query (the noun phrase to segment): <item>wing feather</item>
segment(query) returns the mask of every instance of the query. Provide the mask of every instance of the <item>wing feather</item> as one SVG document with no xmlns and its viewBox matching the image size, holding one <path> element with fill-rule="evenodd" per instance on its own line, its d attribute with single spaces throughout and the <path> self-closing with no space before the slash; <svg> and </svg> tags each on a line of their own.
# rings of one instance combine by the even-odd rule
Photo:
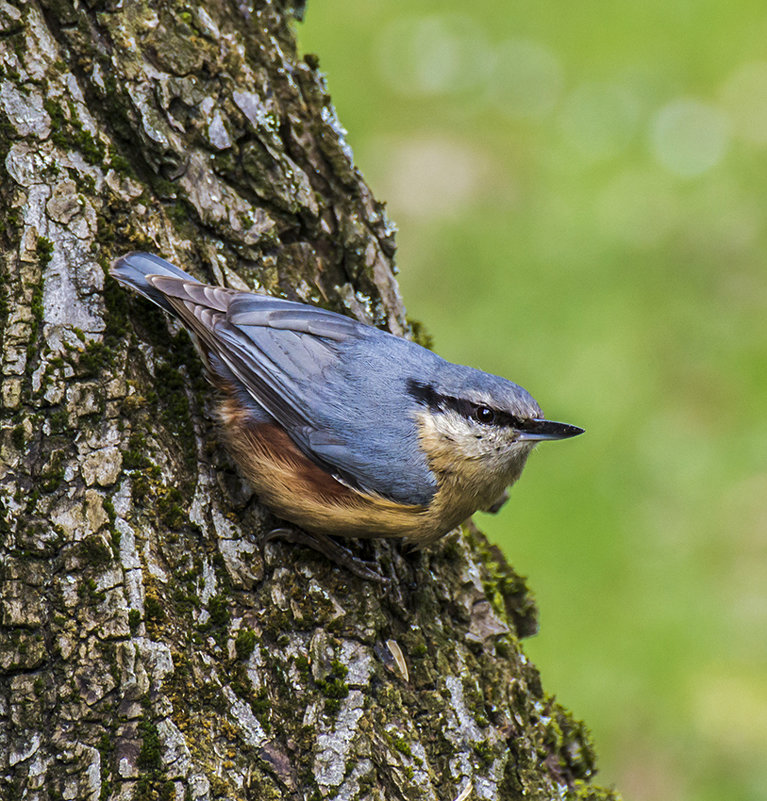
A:
<svg viewBox="0 0 767 801">
<path fill-rule="evenodd" d="M 424 462 L 417 478 L 396 491 L 386 492 L 386 488 L 393 485 L 389 471 L 371 471 L 370 449 L 380 452 L 380 459 L 397 458 L 395 450 L 404 435 L 388 433 L 379 425 L 380 417 L 364 417 L 355 409 L 358 387 L 353 385 L 340 355 L 362 339 L 384 333 L 332 312 L 279 298 L 242 292 L 166 275 L 147 275 L 147 282 L 164 296 L 177 315 L 214 358 L 210 363 L 224 364 L 256 404 L 281 425 L 304 453 L 344 484 L 360 492 L 402 503 L 426 504 L 437 484 Z M 413 426 L 401 414 L 403 427 Z"/>
</svg>

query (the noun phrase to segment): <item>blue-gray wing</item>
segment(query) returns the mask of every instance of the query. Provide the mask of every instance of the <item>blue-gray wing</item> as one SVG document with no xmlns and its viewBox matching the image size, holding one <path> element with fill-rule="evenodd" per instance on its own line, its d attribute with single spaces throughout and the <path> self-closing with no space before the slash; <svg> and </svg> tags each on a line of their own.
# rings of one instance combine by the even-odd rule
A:
<svg viewBox="0 0 767 801">
<path fill-rule="evenodd" d="M 281 299 L 206 285 L 165 274 L 146 277 L 154 290 L 162 294 L 178 316 L 210 353 L 210 363 L 221 362 L 258 406 L 284 428 L 305 454 L 350 487 L 402 503 L 425 505 L 436 492 L 436 481 L 418 447 L 417 436 L 408 409 L 395 406 L 382 416 L 380 404 L 385 403 L 390 376 L 380 375 L 380 366 L 368 357 L 370 342 L 392 340 L 395 348 L 413 345 L 333 312 Z M 396 369 L 402 360 L 390 359 Z"/>
</svg>

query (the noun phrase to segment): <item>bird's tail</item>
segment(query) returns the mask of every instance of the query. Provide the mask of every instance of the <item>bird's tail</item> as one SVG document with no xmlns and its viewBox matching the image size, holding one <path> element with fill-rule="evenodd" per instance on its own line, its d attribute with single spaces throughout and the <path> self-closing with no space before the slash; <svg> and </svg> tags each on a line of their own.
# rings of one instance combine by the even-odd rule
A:
<svg viewBox="0 0 767 801">
<path fill-rule="evenodd" d="M 110 273 L 117 281 L 129 287 L 176 317 L 178 312 L 171 306 L 164 294 L 153 287 L 145 278 L 149 275 L 166 275 L 192 282 L 197 281 L 178 267 L 155 255 L 141 252 L 132 252 L 117 259 L 111 266 Z"/>
</svg>

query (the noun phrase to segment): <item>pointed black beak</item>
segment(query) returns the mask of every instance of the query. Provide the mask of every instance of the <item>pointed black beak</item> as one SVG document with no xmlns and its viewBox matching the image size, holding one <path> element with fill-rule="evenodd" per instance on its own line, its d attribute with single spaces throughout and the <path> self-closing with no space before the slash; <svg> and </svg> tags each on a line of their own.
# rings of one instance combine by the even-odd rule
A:
<svg viewBox="0 0 767 801">
<path fill-rule="evenodd" d="M 519 435 L 516 441 L 532 441 L 555 440 L 570 438 L 584 433 L 584 429 L 568 424 L 541 419 L 530 419 L 524 421 L 519 430 Z"/>
</svg>

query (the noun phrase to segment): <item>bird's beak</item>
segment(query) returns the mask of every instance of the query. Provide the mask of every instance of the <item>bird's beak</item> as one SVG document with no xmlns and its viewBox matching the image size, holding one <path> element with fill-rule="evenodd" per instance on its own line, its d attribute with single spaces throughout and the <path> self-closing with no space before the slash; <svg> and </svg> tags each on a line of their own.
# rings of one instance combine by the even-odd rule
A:
<svg viewBox="0 0 767 801">
<path fill-rule="evenodd" d="M 570 438 L 578 435 L 584 433 L 584 429 L 568 424 L 541 419 L 531 419 L 524 422 L 524 427 L 519 429 L 517 441 L 532 441 L 555 440 Z"/>
</svg>

